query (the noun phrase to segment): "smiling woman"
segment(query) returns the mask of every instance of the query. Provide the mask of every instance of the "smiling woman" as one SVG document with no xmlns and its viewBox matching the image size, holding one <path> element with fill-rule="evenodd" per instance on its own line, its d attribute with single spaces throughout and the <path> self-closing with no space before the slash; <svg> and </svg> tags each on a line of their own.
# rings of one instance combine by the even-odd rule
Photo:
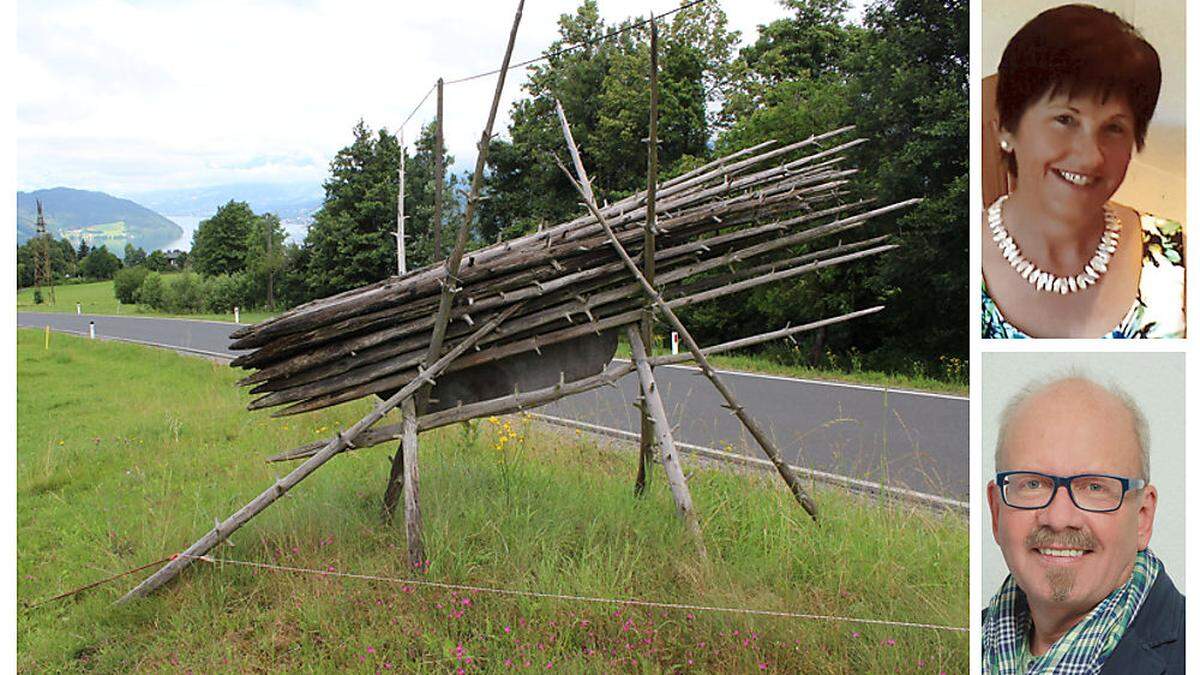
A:
<svg viewBox="0 0 1200 675">
<path fill-rule="evenodd" d="M 1121 204 L 1111 199 L 1125 181 L 1135 150 L 1142 150 L 1158 103 L 1163 73 L 1158 51 L 1130 24 L 1110 11 L 1087 5 L 1069 5 L 1045 10 L 1023 25 L 1006 44 L 994 82 L 984 84 L 985 98 L 995 112 L 985 112 L 985 199 L 991 202 L 982 220 L 982 335 L 986 338 L 1059 337 L 1184 337 L 1182 225 L 1145 213 L 1146 204 Z M 994 159 L 998 175 L 988 176 L 988 156 Z"/>
</svg>

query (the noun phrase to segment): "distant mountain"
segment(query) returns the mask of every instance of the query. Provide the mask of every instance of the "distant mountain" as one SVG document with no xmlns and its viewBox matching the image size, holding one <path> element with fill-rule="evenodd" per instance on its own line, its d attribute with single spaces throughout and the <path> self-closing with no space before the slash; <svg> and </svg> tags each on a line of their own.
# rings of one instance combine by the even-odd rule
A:
<svg viewBox="0 0 1200 675">
<path fill-rule="evenodd" d="M 274 213 L 284 220 L 306 219 L 322 205 L 324 198 L 324 189 L 320 183 L 243 183 L 196 188 L 161 190 L 131 195 L 137 201 L 159 212 L 171 215 L 205 217 L 213 215 L 219 207 L 232 200 L 247 202 L 255 213 Z"/>
<path fill-rule="evenodd" d="M 47 231 L 56 238 L 66 237 L 77 245 L 82 238 L 88 240 L 90 246 L 106 245 L 115 254 L 122 255 L 125 244 L 131 243 L 148 251 L 168 246 L 183 234 L 182 228 L 158 213 L 130 200 L 114 197 L 102 192 L 81 190 L 61 187 L 57 188 L 17 193 L 17 240 L 20 245 L 36 234 L 36 200 L 42 200 Z"/>
</svg>

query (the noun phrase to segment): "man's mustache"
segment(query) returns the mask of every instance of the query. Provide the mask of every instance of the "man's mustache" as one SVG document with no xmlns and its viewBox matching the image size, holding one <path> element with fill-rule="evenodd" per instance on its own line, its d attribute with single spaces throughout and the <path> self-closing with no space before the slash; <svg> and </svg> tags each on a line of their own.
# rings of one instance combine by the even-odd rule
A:
<svg viewBox="0 0 1200 675">
<path fill-rule="evenodd" d="M 1028 548 L 1052 548 L 1050 547 L 1090 550 L 1096 548 L 1096 540 L 1090 531 L 1079 529 L 1072 529 L 1056 531 L 1044 526 L 1029 534 L 1024 541 Z"/>
</svg>

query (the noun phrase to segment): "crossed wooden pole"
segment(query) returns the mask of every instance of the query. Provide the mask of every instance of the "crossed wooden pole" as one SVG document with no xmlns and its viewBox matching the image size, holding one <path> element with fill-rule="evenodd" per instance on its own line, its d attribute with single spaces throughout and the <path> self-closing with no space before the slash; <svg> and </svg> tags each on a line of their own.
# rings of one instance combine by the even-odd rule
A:
<svg viewBox="0 0 1200 675">
<path fill-rule="evenodd" d="M 417 377 L 378 405 L 366 416 L 346 431 L 340 433 L 321 450 L 231 516 L 120 599 L 121 603 L 149 594 L 175 577 L 197 557 L 206 553 L 333 457 L 353 445 L 353 440 L 398 405 L 402 406 L 404 441 L 393 460 L 392 474 L 385 496 L 385 515 L 389 516 L 395 505 L 395 495 L 402 490 L 405 494 L 407 523 L 406 532 L 409 562 L 415 564 L 425 561 L 419 504 L 419 483 L 417 441 L 417 420 L 435 378 L 457 358 L 525 305 L 523 301 L 499 313 L 439 359 L 456 288 L 454 284 L 465 248 L 470 222 L 480 192 L 487 150 L 523 10 L 524 0 L 519 1 L 499 74 L 488 118 L 479 145 L 479 153 L 466 212 L 458 231 L 454 251 L 446 262 L 447 274 L 428 355 Z"/>
<path fill-rule="evenodd" d="M 643 275 L 614 232 L 597 204 L 590 182 L 561 104 L 556 101 L 556 108 L 576 171 L 576 177 L 559 161 L 559 166 L 583 199 L 584 204 L 600 224 L 627 269 L 642 287 L 644 293 L 678 333 L 704 375 L 709 379 L 725 401 L 725 406 L 736 416 L 762 449 L 780 474 L 798 502 L 813 519 L 817 518 L 817 506 L 769 437 L 748 414 L 712 367 L 704 353 L 685 326 L 659 292 Z M 651 374 L 648 370 L 641 376 L 643 397 L 657 391 Z M 676 492 L 676 503 L 682 514 L 686 508 Z M 669 432 L 669 427 L 658 431 L 659 439 Z M 685 505 L 690 511 L 690 496 Z"/>
<path fill-rule="evenodd" d="M 402 441 L 393 460 L 382 509 L 384 519 L 390 521 L 402 493 L 404 498 L 408 560 L 415 567 L 425 562 L 419 492 L 418 431 L 476 417 L 498 409 L 515 411 L 614 382 L 635 369 L 641 389 L 642 440 L 635 494 L 643 493 L 652 446 L 658 444 L 660 460 L 678 512 L 701 557 L 707 556 L 700 525 L 653 370 L 653 365 L 694 360 L 779 472 L 800 505 L 816 521 L 817 506 L 765 431 L 750 417 L 707 360 L 706 354 L 763 342 L 879 311 L 879 307 L 702 349 L 672 309 L 706 298 L 709 291 L 667 302 L 654 284 L 655 190 L 657 186 L 657 92 L 656 25 L 651 22 L 651 120 L 648 155 L 648 185 L 642 269 L 634 262 L 599 206 L 560 102 L 555 103 L 576 175 L 558 162 L 644 295 L 644 309 L 591 322 L 593 330 L 624 327 L 633 355 L 631 366 L 611 364 L 604 372 L 569 383 L 563 382 L 549 388 L 426 414 L 425 409 L 434 381 L 461 356 L 523 309 L 528 301 L 517 302 L 492 317 L 445 354 L 441 352 L 458 287 L 456 281 L 481 187 L 488 147 L 523 8 L 520 0 L 499 75 L 489 115 L 481 139 L 466 210 L 449 257 L 428 351 L 416 376 L 355 424 L 318 447 L 306 446 L 275 457 L 271 460 L 307 459 L 298 467 L 279 480 L 119 599 L 119 604 L 148 595 L 174 578 L 197 558 L 204 555 L 339 453 L 399 437 Z M 673 357 L 652 357 L 646 347 L 652 343 L 652 314 L 658 311 L 680 336 L 689 353 Z M 815 262 L 778 273 L 779 279 L 890 248 L 883 248 Z M 402 422 L 390 428 L 371 429 L 388 411 L 400 406 Z M 439 79 L 439 140 L 441 135 L 441 83 Z M 737 290 L 742 285 L 734 282 L 722 292 Z M 403 207 L 398 205 L 400 229 L 403 225 Z M 440 213 L 433 224 L 440 233 Z M 671 278 L 688 271 L 679 269 Z"/>
</svg>

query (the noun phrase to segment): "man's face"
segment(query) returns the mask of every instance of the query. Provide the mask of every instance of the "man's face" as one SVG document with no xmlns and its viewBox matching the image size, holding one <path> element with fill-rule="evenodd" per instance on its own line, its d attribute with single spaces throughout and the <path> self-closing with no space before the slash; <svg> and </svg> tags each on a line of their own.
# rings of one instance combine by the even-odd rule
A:
<svg viewBox="0 0 1200 675">
<path fill-rule="evenodd" d="M 987 487 L 994 536 L 1017 583 L 1026 594 L 1031 605 L 1083 615 L 1129 578 L 1137 551 L 1149 545 L 1157 496 L 1153 486 L 1127 493 L 1120 510 L 1100 514 L 1081 510 L 1072 502 L 1065 487 L 1059 487 L 1049 506 L 1036 510 L 1015 509 L 1004 504 L 998 487 L 993 480 Z M 1089 383 L 1068 379 L 1029 397 L 1013 415 L 997 471 L 1026 470 L 1061 476 L 1089 473 L 1109 474 L 1132 478 L 1141 476 L 1140 457 L 1131 415 L 1111 394 Z"/>
</svg>

